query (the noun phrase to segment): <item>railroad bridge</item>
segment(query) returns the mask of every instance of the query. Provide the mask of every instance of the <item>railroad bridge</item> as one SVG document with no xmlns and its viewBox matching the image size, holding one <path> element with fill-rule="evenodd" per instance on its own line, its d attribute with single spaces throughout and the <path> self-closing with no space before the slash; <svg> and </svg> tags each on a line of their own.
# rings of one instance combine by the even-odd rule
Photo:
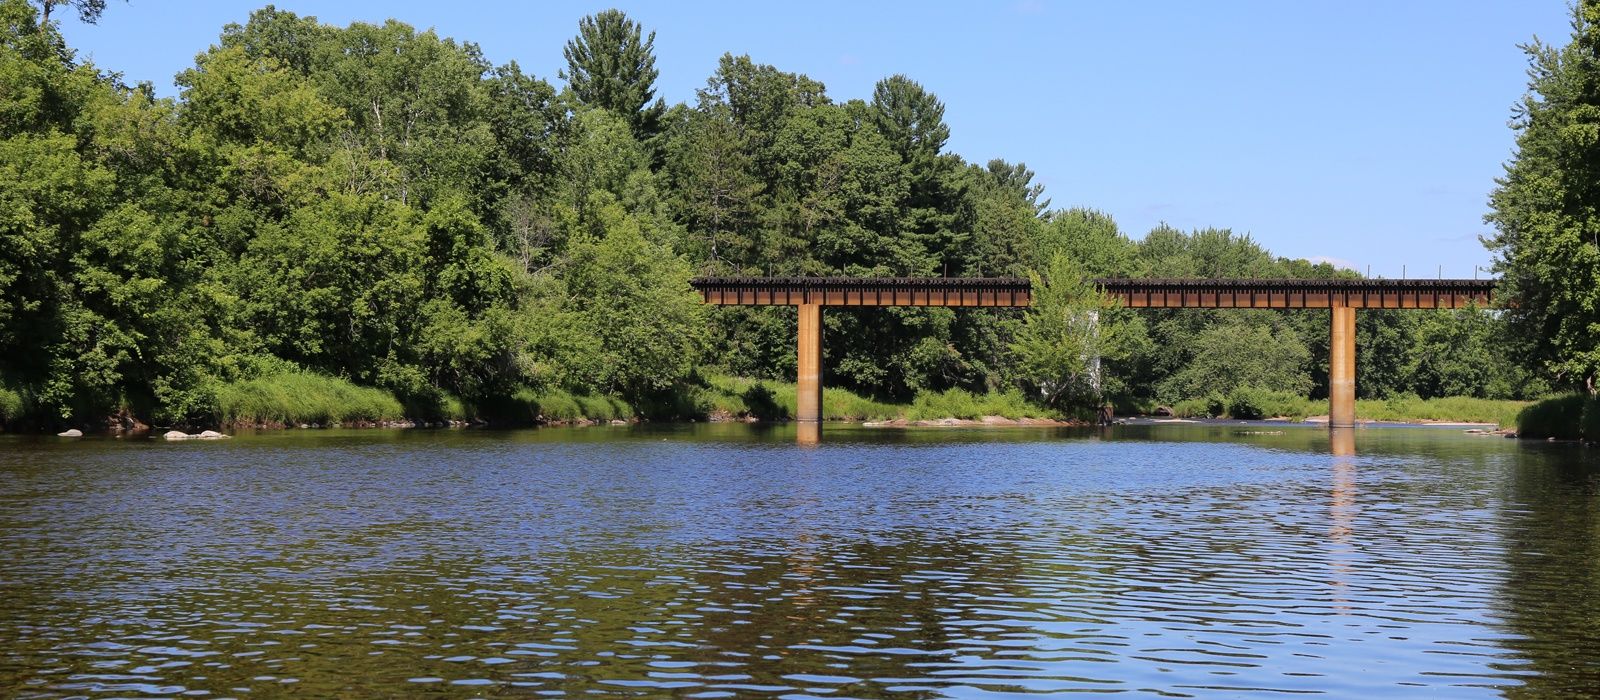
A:
<svg viewBox="0 0 1600 700">
<path fill-rule="evenodd" d="M 1096 286 L 1128 308 L 1275 309 L 1330 309 L 1330 429 L 1355 426 L 1355 312 L 1360 309 L 1449 309 L 1488 304 L 1496 282 L 1492 280 L 1248 279 L 1116 279 L 1094 279 Z M 1028 307 L 1031 303 L 1031 282 L 1018 278 L 957 278 L 713 277 L 690 281 L 706 303 L 717 305 L 790 305 L 798 307 L 798 335 L 797 418 L 803 430 L 820 422 L 822 415 L 822 306 Z"/>
</svg>

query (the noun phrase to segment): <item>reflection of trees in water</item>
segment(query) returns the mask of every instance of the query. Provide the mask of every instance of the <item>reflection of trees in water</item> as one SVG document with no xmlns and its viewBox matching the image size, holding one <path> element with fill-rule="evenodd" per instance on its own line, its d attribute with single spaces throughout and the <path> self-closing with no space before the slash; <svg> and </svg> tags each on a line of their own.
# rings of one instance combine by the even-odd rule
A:
<svg viewBox="0 0 1600 700">
<path fill-rule="evenodd" d="M 1564 446 L 1549 450 L 1529 446 L 1517 452 L 1502 512 L 1507 562 L 1506 584 L 1498 599 L 1505 625 L 1516 635 L 1502 642 L 1526 660 L 1526 664 L 1505 665 L 1506 670 L 1531 673 L 1523 685 L 1505 690 L 1509 698 L 1600 696 L 1600 461 L 1592 452 Z"/>
<path fill-rule="evenodd" d="M 716 688 L 738 694 L 758 689 L 817 687 L 854 697 L 932 697 L 939 682 L 928 670 L 949 661 L 969 630 L 950 621 L 975 619 L 973 595 L 1025 597 L 1015 585 L 1021 567 L 1008 542 L 968 541 L 973 534 L 886 532 L 859 539 L 799 532 L 782 539 L 754 539 L 647 549 L 613 547 L 572 552 L 534 567 L 506 562 L 490 571 L 442 565 L 420 591 L 407 586 L 369 601 L 390 611 L 377 617 L 417 624 L 423 633 L 405 653 L 413 662 L 405 677 L 478 678 L 575 693 L 597 690 L 648 695 Z M 405 599 L 430 603 L 413 616 L 399 604 Z M 456 657 L 508 659 L 505 663 L 486 667 L 479 661 L 449 661 Z M 891 691 L 896 685 L 928 688 Z"/>
<path fill-rule="evenodd" d="M 717 589 L 720 604 L 745 611 L 740 625 L 719 621 L 706 625 L 704 642 L 710 649 L 747 651 L 751 656 L 746 670 L 757 684 L 795 685 L 789 674 L 832 674 L 861 682 L 827 686 L 852 697 L 931 697 L 939 694 L 934 689 L 887 691 L 891 686 L 939 686 L 928 671 L 945 665 L 963 644 L 968 629 L 950 623 L 957 618 L 970 619 L 975 596 L 1024 596 L 1018 583 L 1022 564 L 1006 543 L 978 542 L 959 536 L 930 536 L 925 533 L 890 533 L 867 539 L 844 540 L 800 534 L 785 543 L 769 543 L 784 553 L 777 558 L 764 557 L 758 567 L 735 579 L 708 573 L 698 580 Z M 871 682 L 867 679 L 903 679 L 900 683 Z"/>
</svg>

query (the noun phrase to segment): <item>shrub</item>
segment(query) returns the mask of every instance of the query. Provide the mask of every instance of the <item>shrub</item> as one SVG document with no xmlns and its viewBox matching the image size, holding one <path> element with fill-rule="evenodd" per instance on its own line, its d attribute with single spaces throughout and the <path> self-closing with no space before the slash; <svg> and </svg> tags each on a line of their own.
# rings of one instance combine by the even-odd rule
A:
<svg viewBox="0 0 1600 700">
<path fill-rule="evenodd" d="M 1258 419 L 1276 417 L 1303 418 L 1310 414 L 1315 404 L 1305 397 L 1291 392 L 1272 391 L 1255 387 L 1239 387 L 1229 394 L 1227 401 L 1227 413 L 1230 417 L 1240 419 Z"/>
<path fill-rule="evenodd" d="M 1580 435 L 1580 429 L 1586 404 L 1593 402 L 1579 393 L 1548 398 L 1529 405 L 1520 412 L 1516 422 L 1518 433 L 1521 437 L 1536 438 L 1577 439 Z"/>
<path fill-rule="evenodd" d="M 1238 387 L 1229 393 L 1227 411 L 1230 417 L 1241 419 L 1257 419 L 1265 417 L 1268 411 L 1267 405 L 1270 400 L 1265 391 L 1252 387 Z"/>
<path fill-rule="evenodd" d="M 23 404 L 21 394 L 0 386 L 0 424 L 19 419 L 23 409 Z"/>
</svg>

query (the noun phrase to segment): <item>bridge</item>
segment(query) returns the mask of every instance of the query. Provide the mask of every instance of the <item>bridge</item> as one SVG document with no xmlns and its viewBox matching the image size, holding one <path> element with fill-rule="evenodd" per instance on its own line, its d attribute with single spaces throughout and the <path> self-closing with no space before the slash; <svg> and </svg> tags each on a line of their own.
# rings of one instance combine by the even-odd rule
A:
<svg viewBox="0 0 1600 700">
<path fill-rule="evenodd" d="M 1496 284 L 1494 280 L 1202 279 L 1115 279 L 1094 279 L 1096 286 L 1128 308 L 1271 309 L 1330 309 L 1330 429 L 1355 426 L 1355 312 L 1360 309 L 1449 309 L 1488 304 Z M 820 422 L 822 414 L 822 306 L 1028 307 L 1033 292 L 1029 280 L 1017 278 L 963 278 L 713 277 L 690 281 L 706 303 L 717 305 L 790 305 L 798 307 L 797 420 L 803 430 Z"/>
</svg>

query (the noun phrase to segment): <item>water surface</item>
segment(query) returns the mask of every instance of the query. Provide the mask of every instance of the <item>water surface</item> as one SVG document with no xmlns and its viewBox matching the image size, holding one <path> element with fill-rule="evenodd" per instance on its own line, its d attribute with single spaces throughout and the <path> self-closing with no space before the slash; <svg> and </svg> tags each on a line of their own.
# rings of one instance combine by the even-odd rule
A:
<svg viewBox="0 0 1600 700">
<path fill-rule="evenodd" d="M 1444 429 L 1363 429 L 1348 456 L 1319 428 L 1210 425 L 1117 427 L 1108 432 L 1059 429 L 832 429 L 821 447 L 796 447 L 792 428 L 701 425 L 520 431 L 281 431 L 216 443 L 0 437 L 0 688 L 5 697 L 626 695 L 836 697 L 999 697 L 1072 691 L 1186 698 L 1321 693 L 1335 696 L 1600 697 L 1600 462 L 1591 449 L 1475 437 Z"/>
</svg>

